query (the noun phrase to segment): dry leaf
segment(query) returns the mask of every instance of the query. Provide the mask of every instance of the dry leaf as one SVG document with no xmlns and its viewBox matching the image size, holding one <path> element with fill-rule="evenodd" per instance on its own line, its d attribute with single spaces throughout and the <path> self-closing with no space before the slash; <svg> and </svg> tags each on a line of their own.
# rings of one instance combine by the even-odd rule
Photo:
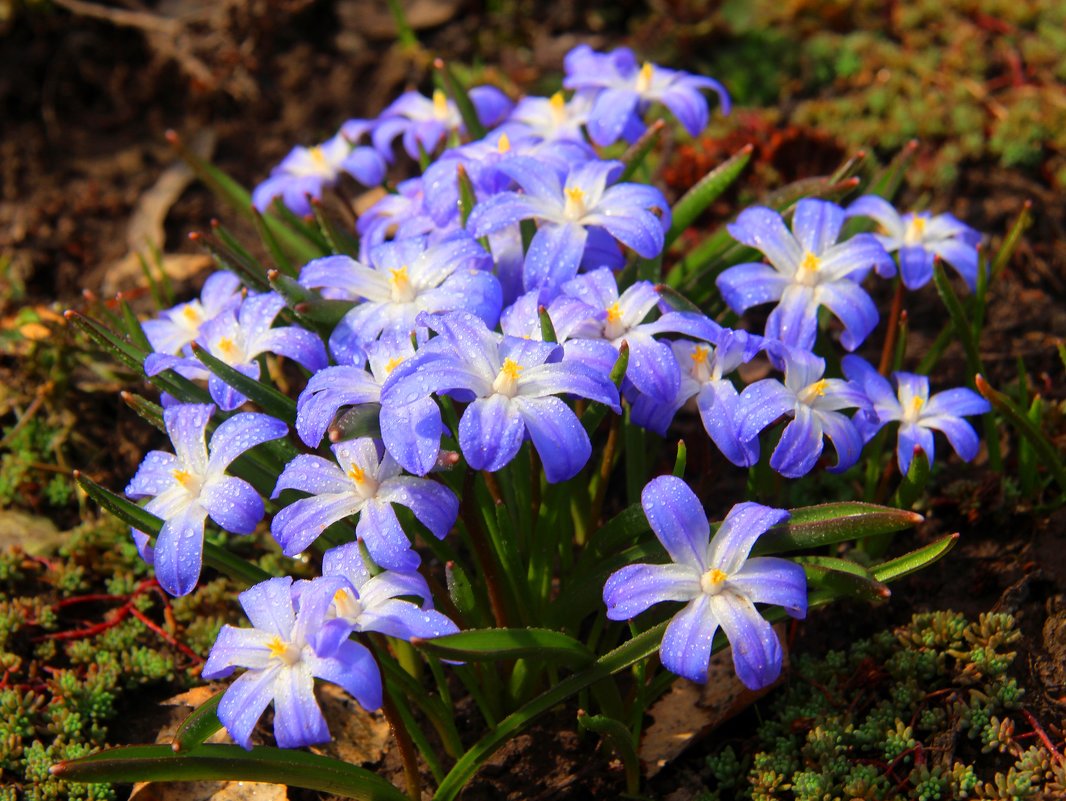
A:
<svg viewBox="0 0 1066 801">
<path fill-rule="evenodd" d="M 382 713 L 369 713 L 342 689 L 332 684 L 323 684 L 315 690 L 333 740 L 321 746 L 310 748 L 313 752 L 339 759 L 352 764 L 363 765 L 380 762 L 387 745 L 390 733 L 388 724 Z"/>
<path fill-rule="evenodd" d="M 41 555 L 52 551 L 68 537 L 65 533 L 59 531 L 52 521 L 44 517 L 12 510 L 0 510 L 0 550 L 5 550 L 17 545 L 26 553 L 32 555 Z"/>
<path fill-rule="evenodd" d="M 727 648 L 711 657 L 707 683 L 702 685 L 680 678 L 675 681 L 670 692 L 653 705 L 649 711 L 654 721 L 645 731 L 638 751 L 645 776 L 650 778 L 675 759 L 690 745 L 730 718 L 738 714 L 779 684 L 787 672 L 788 658 L 783 625 L 779 624 L 774 628 L 782 642 L 784 657 L 781 679 L 770 687 L 755 692 L 744 686 L 736 676 L 733 666 L 731 649 Z"/>
<path fill-rule="evenodd" d="M 287 801 L 288 797 L 286 785 L 239 781 L 229 782 L 141 782 L 134 785 L 128 801 Z M 170 708 L 170 712 L 156 739 L 156 743 L 170 743 L 181 724 L 191 711 L 220 691 L 226 685 L 220 684 L 208 684 L 188 691 L 163 701 L 162 705 Z M 223 729 L 208 738 L 209 743 L 233 742 Z"/>
</svg>

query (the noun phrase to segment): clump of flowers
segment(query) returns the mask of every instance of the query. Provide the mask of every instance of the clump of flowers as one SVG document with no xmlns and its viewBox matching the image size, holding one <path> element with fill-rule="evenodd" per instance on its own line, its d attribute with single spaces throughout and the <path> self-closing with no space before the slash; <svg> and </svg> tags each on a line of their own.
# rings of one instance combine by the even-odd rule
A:
<svg viewBox="0 0 1066 801">
<path fill-rule="evenodd" d="M 921 378 L 897 372 L 898 396 L 861 358 L 847 357 L 843 378 L 826 371 L 837 342 L 850 352 L 868 339 L 881 317 L 862 283 L 894 276 L 898 251 L 906 286 L 914 285 L 913 251 L 893 246 L 894 222 L 869 200 L 846 209 L 825 198 L 804 197 L 793 206 L 748 208 L 729 226 L 713 304 L 684 297 L 685 269 L 670 245 L 726 184 L 702 183 L 674 204 L 640 176 L 655 163 L 653 109 L 667 107 L 690 135 L 700 132 L 709 117 L 708 91 L 728 110 L 726 91 L 713 80 L 639 62 L 628 49 L 601 55 L 582 45 L 566 61 L 565 93 L 513 102 L 492 86 L 462 90 L 443 66 L 445 92 L 404 94 L 377 119 L 352 121 L 324 146 L 293 152 L 252 195 L 263 216 L 274 263 L 261 266 L 222 236 L 207 243 L 235 273 L 212 278 L 200 298 L 131 328 L 128 342 L 97 323 L 82 323 L 163 390 L 162 408 L 143 398 L 130 401 L 169 435 L 175 453 L 151 452 L 126 491 L 141 507 L 83 481 L 98 499 L 130 522 L 138 545 L 171 595 L 191 592 L 205 562 L 250 584 L 239 599 L 252 628 L 224 627 L 203 674 L 220 679 L 242 670 L 218 703 L 217 720 L 243 748 L 253 748 L 256 721 L 273 704 L 275 742 L 285 748 L 321 743 L 330 736 L 314 694 L 315 678 L 342 686 L 366 709 L 383 708 L 403 748 L 409 793 L 417 795 L 419 751 L 438 783 L 437 799 L 452 799 L 491 752 L 540 713 L 634 664 L 646 665 L 637 692 L 594 691 L 598 731 L 623 725 L 668 684 L 651 678 L 653 653 L 675 674 L 704 681 L 711 652 L 730 643 L 737 674 L 750 688 L 772 685 L 782 672 L 782 649 L 771 622 L 846 593 L 836 575 L 882 599 L 885 581 L 939 558 L 955 540 L 946 537 L 900 563 L 789 558 L 786 554 L 899 530 L 918 520 L 911 511 L 852 505 L 786 510 L 787 496 L 738 501 L 720 524 L 710 524 L 701 500 L 683 480 L 688 450 L 678 447 L 671 477 L 659 445 L 691 405 L 721 463 L 797 480 L 818 468 L 827 436 L 841 472 L 855 465 L 879 426 L 898 421 L 902 472 L 915 445 L 933 459 L 931 428 L 944 431 L 962 459 L 975 456 L 976 442 L 963 418 L 987 409 L 968 389 L 930 395 Z M 265 517 L 282 554 L 322 568 L 318 578 L 295 581 L 243 561 L 219 532 L 248 533 Z M 415 170 L 422 171 L 395 184 L 347 230 L 310 201 L 334 190 L 344 171 L 368 186 Z M 455 672 L 492 730 L 464 752 L 448 672 Z M 775 301 L 764 331 L 746 330 L 734 317 L 706 312 L 722 300 L 737 312 Z M 455 763 L 448 773 L 408 709 L 415 703 Z M 848 235 L 847 213 L 872 215 L 890 230 Z M 325 788 L 313 771 L 277 767 L 289 783 Z M 747 383 L 737 370 L 756 359 L 764 377 Z M 379 783 L 352 767 L 341 781 Z M 876 447 L 866 456 L 878 470 L 887 458 Z M 659 602 L 687 604 L 668 619 Z M 471 665 L 498 660 L 500 674 Z M 642 135 L 649 146 L 623 149 Z"/>
</svg>

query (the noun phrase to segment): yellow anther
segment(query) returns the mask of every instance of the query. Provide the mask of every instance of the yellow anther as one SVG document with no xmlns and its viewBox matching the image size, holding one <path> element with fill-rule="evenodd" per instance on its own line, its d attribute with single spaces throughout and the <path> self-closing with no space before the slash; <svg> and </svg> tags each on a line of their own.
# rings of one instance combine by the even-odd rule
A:
<svg viewBox="0 0 1066 801">
<path fill-rule="evenodd" d="M 622 316 L 622 312 L 618 300 L 606 309 L 607 321 L 609 323 L 615 323 L 619 322 Z"/>
<path fill-rule="evenodd" d="M 912 416 L 916 418 L 919 414 L 925 403 L 925 399 L 919 396 L 913 396 L 910 402 L 910 411 Z"/>
<path fill-rule="evenodd" d="M 324 152 L 321 146 L 315 146 L 310 149 L 311 160 L 319 168 L 325 170 L 329 168 L 329 165 Z"/>
<path fill-rule="evenodd" d="M 279 636 L 275 635 L 266 645 L 272 657 L 281 661 L 291 666 L 297 663 L 300 659 L 300 650 L 293 646 L 293 644 L 284 640 Z"/>
<path fill-rule="evenodd" d="M 415 297 L 416 293 L 409 276 L 408 267 L 405 265 L 397 269 L 389 268 L 389 281 L 391 288 L 391 294 L 393 302 L 411 302 Z"/>
<path fill-rule="evenodd" d="M 728 578 L 728 574 L 717 568 L 712 568 L 703 574 L 700 581 L 701 589 L 705 594 L 714 595 L 721 591 L 722 586 Z"/>
<path fill-rule="evenodd" d="M 497 147 L 500 154 L 505 154 L 509 152 L 511 148 L 511 145 L 509 137 L 506 133 L 502 133 L 498 141 Z"/>
<path fill-rule="evenodd" d="M 181 312 L 183 317 L 190 323 L 199 324 L 202 320 L 202 315 L 199 309 L 194 304 L 190 303 L 185 306 Z"/>
<path fill-rule="evenodd" d="M 914 215 L 908 219 L 904 233 L 904 243 L 913 245 L 922 243 L 927 222 L 925 217 Z"/>
<path fill-rule="evenodd" d="M 348 597 L 348 591 L 342 588 L 337 590 L 334 594 L 333 599 L 333 603 L 342 603 L 346 601 Z"/>
<path fill-rule="evenodd" d="M 645 62 L 642 66 L 638 75 L 635 88 L 638 93 L 646 92 L 650 88 L 653 76 L 653 65 L 649 62 Z"/>
<path fill-rule="evenodd" d="M 564 189 L 565 198 L 564 215 L 571 220 L 577 220 L 584 216 L 586 210 L 585 203 L 585 192 L 579 187 L 568 187 Z"/>
<path fill-rule="evenodd" d="M 809 397 L 823 397 L 828 387 L 828 381 L 825 379 L 821 379 L 808 387 L 807 392 Z"/>
<path fill-rule="evenodd" d="M 393 357 L 386 363 L 385 367 L 385 371 L 388 376 L 393 371 L 404 361 L 404 357 Z"/>
<path fill-rule="evenodd" d="M 801 262 L 800 269 L 804 271 L 813 272 L 817 271 L 820 266 L 820 259 L 809 251 L 805 253 Z"/>
<path fill-rule="evenodd" d="M 393 285 L 400 286 L 406 285 L 410 283 L 410 280 L 408 272 L 408 268 L 406 265 L 396 269 L 390 268 L 390 281 Z"/>
<path fill-rule="evenodd" d="M 357 465 L 354 465 L 348 470 L 347 475 L 357 484 L 363 484 L 366 480 L 366 471 Z"/>
<path fill-rule="evenodd" d="M 693 350 L 690 357 L 696 366 L 706 363 L 710 353 L 710 349 L 708 347 L 697 345 Z"/>
<path fill-rule="evenodd" d="M 175 480 L 184 486 L 188 487 L 193 480 L 193 476 L 189 471 L 182 469 L 176 469 L 172 471 L 172 475 Z"/>
<path fill-rule="evenodd" d="M 218 349 L 225 358 L 235 361 L 240 354 L 240 350 L 232 338 L 228 337 L 221 337 L 217 344 Z"/>
<path fill-rule="evenodd" d="M 435 89 L 433 95 L 434 114 L 438 119 L 443 119 L 447 117 L 449 111 L 447 94 L 439 89 Z"/>
<path fill-rule="evenodd" d="M 556 113 L 562 112 L 565 108 L 566 102 L 564 95 L 562 91 L 557 91 L 550 97 L 549 101 L 552 111 Z"/>
<path fill-rule="evenodd" d="M 510 358 L 506 358 L 501 368 L 501 374 L 506 376 L 509 380 L 517 380 L 519 374 L 525 368 Z"/>
</svg>

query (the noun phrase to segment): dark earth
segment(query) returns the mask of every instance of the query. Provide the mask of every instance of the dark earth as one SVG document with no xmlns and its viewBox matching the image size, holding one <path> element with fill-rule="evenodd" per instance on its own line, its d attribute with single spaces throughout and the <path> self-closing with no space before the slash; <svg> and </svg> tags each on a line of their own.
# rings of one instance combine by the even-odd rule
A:
<svg viewBox="0 0 1066 801">
<path fill-rule="evenodd" d="M 8 263 L 0 281 L 0 320 L 11 318 L 22 305 L 61 309 L 85 304 L 84 289 L 102 296 L 137 286 L 139 273 L 119 270 L 130 249 L 131 215 L 176 158 L 163 136 L 171 128 L 189 142 L 199 135 L 215 163 L 246 186 L 256 183 L 294 145 L 328 137 L 347 118 L 373 116 L 405 87 L 427 88 L 431 57 L 488 65 L 483 76 L 509 89 L 538 88 L 558 74 L 564 53 L 581 40 L 599 47 L 642 43 L 633 30 L 648 36 L 659 5 L 628 2 L 590 4 L 421 0 L 411 5 L 410 17 L 424 50 L 398 47 L 385 5 L 367 0 L 171 0 L 101 4 L 76 0 L 0 5 L 0 264 Z M 990 610 L 1014 612 L 1025 635 L 1016 665 L 1029 708 L 1056 744 L 1066 732 L 1066 513 L 1049 505 L 1055 496 L 1020 501 L 981 457 L 971 466 L 954 462 L 936 474 L 922 527 L 900 539 L 904 550 L 957 530 L 962 541 L 944 562 L 896 586 L 892 600 L 875 608 L 840 605 L 819 611 L 793 632 L 793 648 L 822 650 L 907 619 L 915 611 L 952 608 L 973 615 Z M 992 294 L 981 351 L 992 386 L 1014 385 L 1021 364 L 1032 388 L 1047 400 L 1047 431 L 1061 451 L 1066 442 L 1062 411 L 1066 388 L 1056 346 L 1066 331 L 1066 212 L 1063 201 L 1038 174 L 979 163 L 966 165 L 956 184 L 945 187 L 935 202 L 989 235 L 993 253 L 1025 201 L 1032 201 L 1034 222 Z M 621 767 L 592 752 L 592 739 L 578 736 L 571 709 L 514 740 L 482 771 L 464 797 L 542 799 L 614 798 L 623 788 Z M 829 134 L 789 126 L 787 117 L 770 127 L 739 110 L 727 139 L 695 146 L 672 163 L 671 191 L 682 191 L 708 168 L 746 143 L 785 180 L 827 174 L 847 153 Z M 72 392 L 60 399 L 78 418 L 74 457 L 103 485 L 122 486 L 154 435 L 107 389 L 93 395 Z M 165 205 L 165 254 L 200 254 L 187 235 L 216 217 L 233 218 L 205 188 L 193 183 Z M 945 314 L 933 292 L 911 301 L 908 358 L 917 361 L 942 327 Z M 684 796 L 714 735 L 653 781 L 652 793 Z M 32 396 L 49 378 L 37 366 L 3 355 L 0 381 Z M 744 488 L 718 481 L 713 464 L 703 478 L 711 513 L 726 509 Z M 933 376 L 934 385 L 965 381 L 962 349 L 954 343 Z M 189 258 L 175 283 L 181 293 L 191 293 L 207 275 L 207 262 Z M 734 198 L 719 203 L 705 223 L 714 227 L 736 211 Z M 1016 457 L 1014 435 L 1000 432 L 1008 474 Z M 711 32 L 691 46 L 714 47 Z M 685 68 L 684 53 L 669 66 Z"/>
</svg>

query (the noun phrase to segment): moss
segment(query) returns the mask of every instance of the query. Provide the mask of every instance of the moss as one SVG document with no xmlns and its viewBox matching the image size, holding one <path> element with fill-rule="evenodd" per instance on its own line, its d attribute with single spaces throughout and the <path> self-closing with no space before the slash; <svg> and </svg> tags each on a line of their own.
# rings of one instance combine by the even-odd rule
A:
<svg viewBox="0 0 1066 801">
<path fill-rule="evenodd" d="M 708 757 L 709 786 L 703 794 L 704 801 L 722 801 L 727 798 L 793 801 L 845 799 L 936 801 L 943 798 L 1016 799 L 1061 797 L 1066 791 L 1066 767 L 1030 736 L 1032 726 L 1017 715 L 1023 692 L 1008 674 L 1015 656 L 1012 646 L 1020 636 L 1009 615 L 987 614 L 973 622 L 951 611 L 916 615 L 907 626 L 857 642 L 847 651 L 834 651 L 819 659 L 802 655 L 795 660 L 792 683 L 772 700 L 750 748 L 740 753 L 730 745 Z"/>
</svg>

